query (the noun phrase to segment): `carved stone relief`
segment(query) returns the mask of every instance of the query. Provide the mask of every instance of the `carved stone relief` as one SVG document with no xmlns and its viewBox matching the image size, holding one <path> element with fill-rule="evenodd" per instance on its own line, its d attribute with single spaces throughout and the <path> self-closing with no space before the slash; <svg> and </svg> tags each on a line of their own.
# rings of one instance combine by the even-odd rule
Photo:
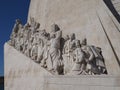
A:
<svg viewBox="0 0 120 90">
<path fill-rule="evenodd" d="M 17 19 L 13 29 L 12 33 L 10 37 L 9 44 L 19 51 L 24 54 L 35 62 L 41 65 L 41 67 L 42 67 L 50 71 L 51 73 L 59 75 L 96 75 L 107 74 L 104 58 L 103 59 L 101 48 L 95 46 L 89 45 L 87 45 L 87 40 L 86 38 L 81 41 L 75 37 L 75 33 L 73 33 L 70 35 L 66 35 L 66 37 L 64 39 L 62 36 L 62 32 L 57 24 L 55 24 L 51 25 L 51 31 L 50 33 L 45 30 L 40 30 L 40 24 L 33 19 L 35 18 L 30 18 L 30 23 L 31 24 L 27 23 L 23 26 L 20 21 L 21 20 Z"/>
</svg>

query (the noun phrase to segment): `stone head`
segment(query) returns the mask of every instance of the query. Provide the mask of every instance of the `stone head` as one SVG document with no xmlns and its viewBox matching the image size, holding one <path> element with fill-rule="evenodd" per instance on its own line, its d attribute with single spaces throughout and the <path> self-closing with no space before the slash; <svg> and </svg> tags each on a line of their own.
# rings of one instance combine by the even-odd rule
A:
<svg viewBox="0 0 120 90">
<path fill-rule="evenodd" d="M 82 41 L 81 45 L 87 45 L 87 39 L 85 37 Z"/>
<path fill-rule="evenodd" d="M 20 19 L 16 19 L 16 24 L 21 24 L 21 20 Z"/>
<path fill-rule="evenodd" d="M 80 40 L 77 40 L 76 43 L 76 47 L 79 47 L 77 48 L 81 47 L 80 42 Z"/>
<path fill-rule="evenodd" d="M 30 17 L 30 21 L 31 23 L 35 21 L 33 17 Z"/>
<path fill-rule="evenodd" d="M 71 41 L 72 40 L 75 40 L 76 39 L 75 34 L 76 33 L 72 33 L 70 36 Z"/>
<path fill-rule="evenodd" d="M 60 30 L 59 26 L 57 24 L 53 24 L 52 26 L 51 24 L 51 32 L 56 32 Z"/>
<path fill-rule="evenodd" d="M 40 23 L 36 23 L 36 29 L 38 29 L 40 27 Z"/>
<path fill-rule="evenodd" d="M 40 32 L 42 36 L 45 36 L 46 32 L 46 30 L 44 29 L 42 30 L 40 31 L 42 32 Z"/>
<path fill-rule="evenodd" d="M 26 23 L 24 27 L 24 29 L 28 29 L 30 27 L 29 23 Z"/>
<path fill-rule="evenodd" d="M 64 39 L 66 40 L 64 41 L 66 41 L 70 39 L 69 36 L 70 35 L 66 35 Z"/>
</svg>

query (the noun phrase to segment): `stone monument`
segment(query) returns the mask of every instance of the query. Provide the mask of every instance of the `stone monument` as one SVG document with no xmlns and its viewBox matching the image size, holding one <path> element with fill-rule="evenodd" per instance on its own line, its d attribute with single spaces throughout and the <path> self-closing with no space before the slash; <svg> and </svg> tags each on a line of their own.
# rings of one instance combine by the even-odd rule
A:
<svg viewBox="0 0 120 90">
<path fill-rule="evenodd" d="M 31 0 L 29 11 L 27 24 L 23 25 L 21 20 L 16 19 L 9 41 L 5 43 L 4 49 L 5 67 L 5 90 L 94 90 L 120 90 L 120 46 L 119 48 L 120 42 L 120 25 L 102 0 L 51 0 L 53 1 L 47 0 Z"/>
</svg>

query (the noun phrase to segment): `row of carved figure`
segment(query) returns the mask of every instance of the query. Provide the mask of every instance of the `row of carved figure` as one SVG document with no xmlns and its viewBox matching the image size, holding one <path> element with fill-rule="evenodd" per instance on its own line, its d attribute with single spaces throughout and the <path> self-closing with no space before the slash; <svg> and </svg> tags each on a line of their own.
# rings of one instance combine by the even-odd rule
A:
<svg viewBox="0 0 120 90">
<path fill-rule="evenodd" d="M 62 36 L 62 32 L 57 24 L 55 24 L 51 25 L 51 32 L 49 33 L 45 31 L 47 30 L 39 30 L 40 24 L 33 19 L 35 18 L 32 18 L 30 19 L 30 23 L 31 24 L 27 23 L 23 26 L 20 21 L 21 20 L 17 19 L 13 29 L 12 33 L 10 37 L 9 44 L 22 53 L 29 57 L 37 63 L 51 72 L 51 73 L 61 75 L 59 74 L 66 75 L 94 75 L 107 74 L 107 71 L 105 66 L 104 57 L 103 59 L 101 48 L 89 45 L 87 45 L 87 40 L 86 38 L 84 39 L 80 42 L 80 40 L 76 39 L 75 34 L 73 33 L 63 38 Z"/>
</svg>

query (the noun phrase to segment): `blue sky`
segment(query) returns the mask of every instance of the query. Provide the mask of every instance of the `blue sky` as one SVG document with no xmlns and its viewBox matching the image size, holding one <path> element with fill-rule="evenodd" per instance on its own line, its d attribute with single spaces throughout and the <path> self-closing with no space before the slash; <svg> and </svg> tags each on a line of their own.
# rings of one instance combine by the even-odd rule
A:
<svg viewBox="0 0 120 90">
<path fill-rule="evenodd" d="M 0 76 L 3 76 L 4 74 L 4 56 L 3 52 L 4 52 L 3 46 L 4 48 L 4 43 L 8 40 L 15 22 L 15 19 L 19 18 L 23 23 L 24 24 L 26 23 L 27 19 L 28 12 L 30 0 L 0 0 Z"/>
</svg>

